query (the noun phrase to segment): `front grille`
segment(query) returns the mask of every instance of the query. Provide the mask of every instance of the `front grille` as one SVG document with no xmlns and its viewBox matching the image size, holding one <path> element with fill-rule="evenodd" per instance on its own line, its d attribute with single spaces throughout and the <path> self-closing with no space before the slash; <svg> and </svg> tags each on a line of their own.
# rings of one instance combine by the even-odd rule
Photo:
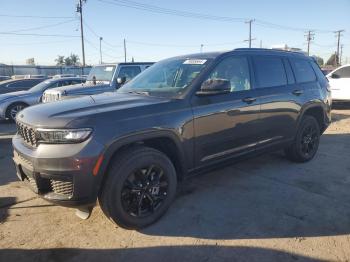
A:
<svg viewBox="0 0 350 262">
<path fill-rule="evenodd" d="M 39 191 L 39 189 L 37 183 L 35 179 L 30 177 L 26 177 L 27 180 L 32 188 L 33 191 L 34 189 L 34 192 L 38 193 Z"/>
<path fill-rule="evenodd" d="M 50 182 L 52 190 L 54 193 L 63 195 L 68 196 L 72 196 L 73 192 L 73 182 L 71 181 L 62 181 L 51 179 L 50 178 Z"/>
<path fill-rule="evenodd" d="M 26 144 L 27 144 L 33 147 L 37 147 L 37 139 L 35 129 L 24 124 L 19 122 L 17 122 L 17 130 L 18 134 L 22 137 Z"/>
<path fill-rule="evenodd" d="M 33 166 L 32 162 L 24 157 L 19 153 L 15 151 L 14 155 L 15 154 L 17 154 L 18 157 L 28 166 L 32 168 L 33 168 Z"/>
</svg>

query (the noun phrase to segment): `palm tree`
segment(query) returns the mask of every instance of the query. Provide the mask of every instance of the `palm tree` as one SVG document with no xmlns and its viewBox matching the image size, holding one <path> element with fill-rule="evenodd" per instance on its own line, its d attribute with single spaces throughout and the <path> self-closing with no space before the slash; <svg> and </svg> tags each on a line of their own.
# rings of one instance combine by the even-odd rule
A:
<svg viewBox="0 0 350 262">
<path fill-rule="evenodd" d="M 64 56 L 58 55 L 59 56 L 55 59 L 56 65 L 61 66 L 65 65 Z"/>
<path fill-rule="evenodd" d="M 71 53 L 70 58 L 69 56 L 71 64 L 71 65 L 75 65 L 76 66 L 80 65 L 80 61 L 79 63 L 80 60 L 78 55 Z"/>
</svg>

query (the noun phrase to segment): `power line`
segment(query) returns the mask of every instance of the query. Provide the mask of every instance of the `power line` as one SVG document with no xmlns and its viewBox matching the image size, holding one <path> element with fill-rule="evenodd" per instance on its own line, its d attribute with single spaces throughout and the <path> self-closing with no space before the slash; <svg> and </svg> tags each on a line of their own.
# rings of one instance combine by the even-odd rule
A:
<svg viewBox="0 0 350 262">
<path fill-rule="evenodd" d="M 244 22 L 250 20 L 246 18 L 232 17 L 219 16 L 201 13 L 197 13 L 180 10 L 173 9 L 160 7 L 155 5 L 145 4 L 134 1 L 128 0 L 98 0 L 101 2 L 124 7 L 150 12 L 170 15 L 205 20 L 212 20 L 224 22 Z M 305 31 L 309 29 L 304 28 L 295 27 L 276 24 L 261 20 L 257 19 L 256 24 L 260 26 L 272 28 L 277 29 L 297 31 Z M 319 33 L 330 33 L 333 31 L 329 30 L 317 29 L 312 30 Z"/>
<path fill-rule="evenodd" d="M 256 25 L 263 27 L 271 28 L 281 30 L 298 31 L 303 32 L 308 30 L 310 29 L 305 28 L 288 26 L 284 25 L 277 24 L 265 21 L 258 19 L 255 20 Z M 334 32 L 331 30 L 315 29 L 311 30 L 318 33 L 330 33 Z"/>
<path fill-rule="evenodd" d="M 128 43 L 140 45 L 151 46 L 169 47 L 198 47 L 198 44 L 194 45 L 180 45 L 164 43 L 156 43 L 144 42 L 128 40 Z M 212 44 L 207 44 L 203 43 L 204 46 L 213 46 L 211 47 L 218 46 L 234 45 L 245 42 L 243 41 L 238 41 L 236 42 L 216 43 Z"/>
<path fill-rule="evenodd" d="M 326 47 L 327 48 L 334 47 L 335 44 L 334 43 L 332 44 L 328 44 L 326 45 L 320 44 L 313 42 L 313 45 L 320 47 Z"/>
<path fill-rule="evenodd" d="M 204 14 L 191 12 L 172 9 L 167 8 L 163 8 L 158 6 L 147 4 L 143 4 L 138 2 L 125 0 L 113 0 L 109 1 L 105 0 L 98 0 L 101 2 L 107 3 L 115 5 L 141 10 L 155 13 L 159 13 L 172 15 L 198 19 L 207 20 L 213 20 L 231 22 L 243 22 L 247 19 L 245 18 L 238 18 L 228 17 L 216 16 L 208 14 Z"/>
<path fill-rule="evenodd" d="M 65 40 L 61 40 L 63 41 L 56 41 L 40 42 L 36 42 L 22 43 L 24 42 L 18 43 L 2 43 L 1 41 L 0 45 L 9 46 L 21 46 L 36 45 L 49 44 L 66 43 L 70 43 L 72 42 Z"/>
<path fill-rule="evenodd" d="M 84 25 L 88 28 L 89 31 L 97 37 L 99 38 L 100 36 L 95 30 L 84 21 Z M 120 47 L 123 45 L 117 45 L 111 44 L 104 39 L 101 40 L 106 44 L 111 47 Z"/>
<path fill-rule="evenodd" d="M 43 34 L 27 33 L 20 33 L 4 32 L 0 32 L 0 34 L 4 35 L 8 35 L 25 36 L 31 36 L 48 37 L 55 37 L 72 38 L 78 37 L 80 36 L 70 35 L 54 34 Z"/>
<path fill-rule="evenodd" d="M 44 19 L 71 19 L 75 17 L 61 16 L 40 16 L 24 15 L 16 15 L 4 14 L 0 14 L 0 17 L 5 17 L 22 18 L 27 18 Z"/>
<path fill-rule="evenodd" d="M 85 37 L 85 41 L 93 48 L 99 52 L 99 48 L 92 43 L 92 41 L 91 41 Z M 108 54 L 110 53 L 102 52 L 103 55 L 108 57 L 116 59 L 122 58 L 125 56 L 115 56 Z"/>
<path fill-rule="evenodd" d="M 76 21 L 76 19 L 71 19 L 69 20 L 53 24 L 43 26 L 28 28 L 24 29 L 20 29 L 11 31 L 7 31 L 6 33 L 13 33 L 29 31 L 42 29 L 47 28 L 54 27 L 60 25 L 69 23 L 73 21 Z"/>
</svg>

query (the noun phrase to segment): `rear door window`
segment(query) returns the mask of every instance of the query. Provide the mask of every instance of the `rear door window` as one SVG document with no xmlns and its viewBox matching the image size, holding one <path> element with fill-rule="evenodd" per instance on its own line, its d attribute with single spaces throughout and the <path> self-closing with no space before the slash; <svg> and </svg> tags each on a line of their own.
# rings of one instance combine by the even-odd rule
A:
<svg viewBox="0 0 350 262">
<path fill-rule="evenodd" d="M 82 80 L 72 80 L 71 83 L 71 85 L 79 84 L 85 82 Z"/>
<path fill-rule="evenodd" d="M 118 76 L 119 77 L 125 77 L 127 82 L 133 78 L 141 72 L 141 70 L 139 66 L 122 66 L 120 70 Z"/>
<path fill-rule="evenodd" d="M 34 86 L 42 82 L 45 79 L 31 79 L 29 80 L 23 80 L 14 82 L 7 85 L 8 88 L 29 88 Z"/>
<path fill-rule="evenodd" d="M 25 87 L 29 85 L 26 85 L 23 81 L 20 81 L 16 82 L 10 83 L 5 86 L 8 88 L 14 88 Z"/>
<path fill-rule="evenodd" d="M 285 86 L 287 83 L 287 78 L 285 70 L 282 59 L 280 57 L 270 56 L 254 56 L 253 60 L 255 71 L 255 75 L 258 86 L 258 88 L 263 88 L 281 86 Z"/>
<path fill-rule="evenodd" d="M 302 83 L 311 82 L 316 80 L 316 76 L 312 67 L 309 61 L 301 59 L 291 59 L 296 79 L 298 83 Z"/>
</svg>

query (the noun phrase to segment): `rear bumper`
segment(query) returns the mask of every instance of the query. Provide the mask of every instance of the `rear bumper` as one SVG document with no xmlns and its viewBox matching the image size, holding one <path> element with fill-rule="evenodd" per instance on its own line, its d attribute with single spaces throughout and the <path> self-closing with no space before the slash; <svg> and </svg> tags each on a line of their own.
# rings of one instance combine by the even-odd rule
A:
<svg viewBox="0 0 350 262">
<path fill-rule="evenodd" d="M 103 147 L 91 141 L 86 141 L 80 144 L 60 145 L 44 145 L 35 149 L 32 149 L 23 144 L 21 137 L 15 136 L 13 140 L 14 153 L 13 158 L 18 178 L 29 186 L 34 193 L 48 201 L 61 206 L 74 207 L 92 205 L 96 202 L 99 186 L 99 178 L 92 175 L 92 170 Z"/>
<path fill-rule="evenodd" d="M 335 103 L 350 103 L 350 98 L 348 99 L 332 99 L 332 102 Z"/>
</svg>

